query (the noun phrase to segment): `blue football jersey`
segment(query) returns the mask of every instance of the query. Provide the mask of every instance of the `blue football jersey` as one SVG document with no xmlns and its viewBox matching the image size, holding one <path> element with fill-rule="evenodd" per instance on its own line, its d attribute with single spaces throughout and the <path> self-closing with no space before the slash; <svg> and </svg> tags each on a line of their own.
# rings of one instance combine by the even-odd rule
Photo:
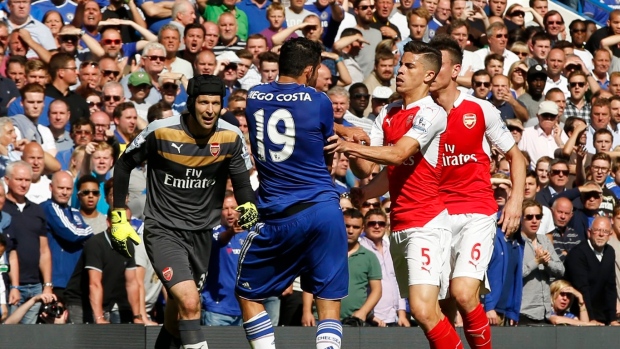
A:
<svg viewBox="0 0 620 349">
<path fill-rule="evenodd" d="M 278 213 L 290 206 L 298 203 L 315 202 L 324 202 L 330 200 L 338 200 L 338 195 L 325 162 L 323 148 L 327 143 L 327 138 L 334 134 L 333 125 L 334 121 L 332 104 L 327 95 L 312 88 L 294 83 L 285 84 L 273 82 L 268 84 L 257 85 L 249 91 L 246 112 L 252 152 L 260 180 L 258 207 L 261 214 L 266 215 Z"/>
</svg>

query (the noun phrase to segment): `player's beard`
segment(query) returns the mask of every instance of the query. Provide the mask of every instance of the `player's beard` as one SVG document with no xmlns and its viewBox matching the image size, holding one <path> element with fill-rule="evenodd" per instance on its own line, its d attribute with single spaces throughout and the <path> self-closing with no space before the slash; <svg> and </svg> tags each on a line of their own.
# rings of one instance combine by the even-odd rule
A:
<svg viewBox="0 0 620 349">
<path fill-rule="evenodd" d="M 315 86 L 318 76 L 318 70 L 320 65 L 318 65 L 312 68 L 311 74 L 306 83 L 306 86 Z"/>
</svg>

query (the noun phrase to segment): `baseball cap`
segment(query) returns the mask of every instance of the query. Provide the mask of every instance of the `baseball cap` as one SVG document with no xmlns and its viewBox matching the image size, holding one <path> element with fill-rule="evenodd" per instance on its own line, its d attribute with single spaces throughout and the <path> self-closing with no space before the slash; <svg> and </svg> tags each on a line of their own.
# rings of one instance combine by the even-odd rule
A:
<svg viewBox="0 0 620 349">
<path fill-rule="evenodd" d="M 521 120 L 512 118 L 514 119 L 506 119 L 506 123 L 508 127 L 512 127 L 520 129 L 522 132 L 524 129 L 523 125 L 521 121 Z"/>
<path fill-rule="evenodd" d="M 389 99 L 393 92 L 392 91 L 389 87 L 383 86 L 378 86 L 373 90 L 372 94 L 372 98 L 381 99 Z"/>
<path fill-rule="evenodd" d="M 545 68 L 541 65 L 539 64 L 537 64 L 530 67 L 527 73 L 527 77 L 528 79 L 541 75 L 547 77 L 547 73 Z"/>
<path fill-rule="evenodd" d="M 237 55 L 237 54 L 232 51 L 223 51 L 222 53 L 215 57 L 218 62 L 226 59 L 230 64 L 237 64 L 241 62 L 240 58 Z"/>
<path fill-rule="evenodd" d="M 146 84 L 150 86 L 152 85 L 150 78 L 146 73 L 142 71 L 137 71 L 139 72 L 135 72 L 130 75 L 128 81 L 128 85 L 134 86 L 138 86 L 144 84 Z"/>
<path fill-rule="evenodd" d="M 549 101 L 544 101 L 539 104 L 538 115 L 548 114 L 557 115 L 559 114 L 559 110 L 557 105 L 555 102 Z"/>
</svg>

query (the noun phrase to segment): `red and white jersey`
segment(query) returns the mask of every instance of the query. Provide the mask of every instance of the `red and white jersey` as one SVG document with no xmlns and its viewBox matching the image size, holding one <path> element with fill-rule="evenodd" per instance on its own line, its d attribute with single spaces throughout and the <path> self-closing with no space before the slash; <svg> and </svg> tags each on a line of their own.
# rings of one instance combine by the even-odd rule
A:
<svg viewBox="0 0 620 349">
<path fill-rule="evenodd" d="M 394 231 L 399 231 L 411 228 L 423 227 L 446 208 L 439 196 L 439 183 L 441 172 L 440 158 L 443 147 L 440 136 L 446 129 L 447 116 L 445 111 L 428 96 L 404 107 L 401 102 L 395 102 L 384 107 L 376 118 L 371 131 L 371 146 L 390 146 L 396 144 L 403 136 L 416 139 L 420 145 L 420 151 L 406 160 L 400 166 L 388 166 L 389 191 L 392 202 L 391 211 L 391 224 Z"/>
<path fill-rule="evenodd" d="M 440 194 L 450 214 L 456 214 L 475 213 L 489 215 L 496 214 L 498 209 L 493 193 L 490 177 L 490 171 L 491 143 L 504 153 L 510 150 L 515 144 L 514 139 L 508 130 L 502 118 L 498 109 L 488 102 L 461 92 L 448 116 L 447 128 L 442 137 L 443 150 L 441 159 L 442 169 L 440 185 Z"/>
</svg>

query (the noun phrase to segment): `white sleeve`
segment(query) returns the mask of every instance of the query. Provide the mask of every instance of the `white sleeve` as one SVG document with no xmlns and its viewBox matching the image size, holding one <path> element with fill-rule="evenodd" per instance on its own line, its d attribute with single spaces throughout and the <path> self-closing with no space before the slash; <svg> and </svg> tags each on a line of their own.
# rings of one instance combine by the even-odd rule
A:
<svg viewBox="0 0 620 349">
<path fill-rule="evenodd" d="M 486 126 L 485 135 L 489 142 L 498 148 L 503 153 L 508 152 L 515 144 L 514 139 L 500 115 L 499 110 L 487 102 L 480 103 L 481 108 L 482 106 Z"/>
<path fill-rule="evenodd" d="M 37 126 L 37 127 L 40 134 L 43 142 L 42 146 L 43 150 L 50 153 L 55 156 L 57 152 L 56 144 L 55 143 L 55 139 L 50 129 L 47 127 L 40 125 Z"/>
<path fill-rule="evenodd" d="M 371 128 L 370 135 L 370 146 L 384 146 L 384 134 L 382 126 L 388 109 L 389 104 L 382 108 L 377 116 L 374 121 Z"/>
<path fill-rule="evenodd" d="M 445 131 L 447 123 L 447 115 L 445 111 L 438 106 L 422 106 L 414 118 L 411 127 L 404 136 L 412 138 L 418 141 L 420 148 L 424 148 L 430 144 L 437 135 L 444 131 Z"/>
</svg>

